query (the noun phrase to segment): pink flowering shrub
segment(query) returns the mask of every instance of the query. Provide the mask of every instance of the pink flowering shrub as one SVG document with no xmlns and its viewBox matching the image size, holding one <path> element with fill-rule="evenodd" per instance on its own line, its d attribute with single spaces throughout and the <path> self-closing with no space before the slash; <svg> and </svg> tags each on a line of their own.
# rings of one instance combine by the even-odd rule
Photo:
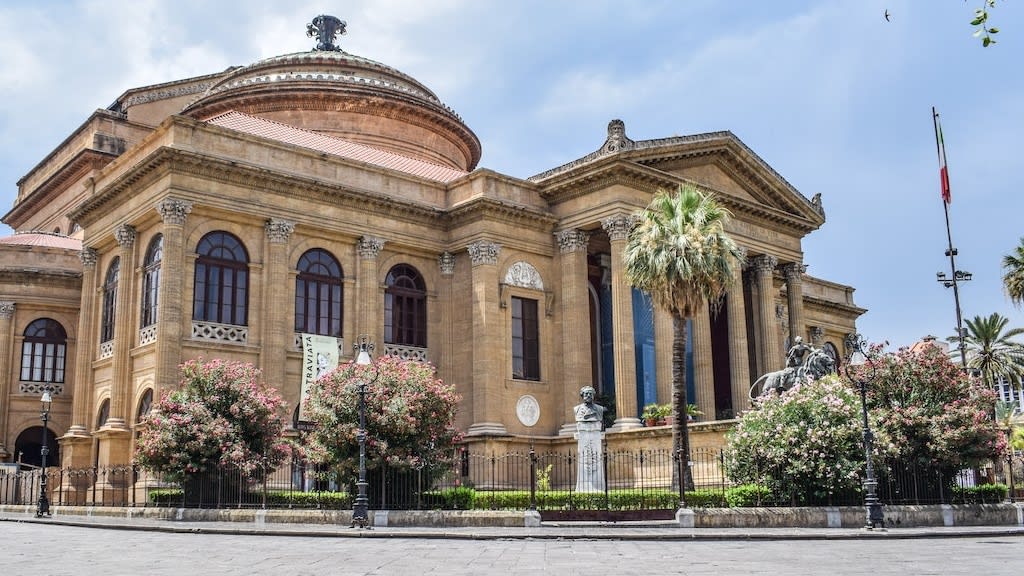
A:
<svg viewBox="0 0 1024 576">
<path fill-rule="evenodd" d="M 831 375 L 815 381 L 806 381 L 779 395 L 764 396 L 755 401 L 755 409 L 746 413 L 735 428 L 726 435 L 725 466 L 728 477 L 738 484 L 756 484 L 768 487 L 774 497 L 797 503 L 826 502 L 833 496 L 857 487 L 863 462 L 863 454 L 859 422 L 860 404 L 857 395 L 835 376 Z"/>
<path fill-rule="evenodd" d="M 904 347 L 894 354 L 879 354 L 876 346 L 873 362 L 876 371 L 867 388 L 868 409 L 879 416 L 873 430 L 876 435 L 876 449 L 886 460 L 899 460 L 949 472 L 974 466 L 1001 453 L 1005 448 L 1005 438 L 992 417 L 996 395 L 978 379 L 970 377 L 937 346 L 924 346 L 917 352 Z M 870 376 L 870 365 L 857 368 Z"/>
<path fill-rule="evenodd" d="M 306 406 L 307 417 L 316 424 L 308 438 L 307 451 L 312 460 L 332 465 L 342 476 L 352 476 L 358 465 L 358 387 L 361 382 L 371 382 L 377 370 L 376 380 L 368 384 L 366 391 L 366 447 L 368 468 L 379 468 L 382 461 L 391 467 L 421 467 L 429 465 L 433 470 L 448 469 L 455 463 L 455 445 L 462 438 L 455 425 L 456 408 L 460 399 L 454 388 L 438 379 L 433 365 L 384 356 L 374 360 L 372 366 L 362 366 L 352 363 L 341 365 L 332 373 L 320 379 L 310 391 Z"/>
<path fill-rule="evenodd" d="M 164 474 L 170 481 L 180 481 L 191 475 L 210 471 L 219 466 L 231 467 L 249 476 L 261 468 L 270 470 L 278 466 L 289 452 L 289 448 L 282 438 L 284 405 L 279 393 L 260 382 L 260 372 L 250 364 L 220 360 L 207 361 L 193 360 L 182 365 L 181 388 L 164 392 L 151 413 L 143 421 L 135 453 L 135 461 L 144 468 Z"/>
</svg>

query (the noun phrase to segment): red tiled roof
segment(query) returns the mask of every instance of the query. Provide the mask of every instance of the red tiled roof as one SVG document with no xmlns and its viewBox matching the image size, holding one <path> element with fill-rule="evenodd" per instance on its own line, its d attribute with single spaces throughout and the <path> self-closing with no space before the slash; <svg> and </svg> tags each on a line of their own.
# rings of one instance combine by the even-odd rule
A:
<svg viewBox="0 0 1024 576">
<path fill-rule="evenodd" d="M 467 172 L 412 158 L 388 151 L 276 122 L 235 111 L 231 111 L 210 119 L 208 123 L 214 125 L 311 149 L 441 182 L 449 182 L 467 174 Z"/>
<path fill-rule="evenodd" d="M 81 251 L 82 247 L 81 240 L 60 235 L 41 232 L 23 232 L 9 236 L 0 238 L 0 245 L 23 246 L 33 246 L 50 247 Z"/>
</svg>

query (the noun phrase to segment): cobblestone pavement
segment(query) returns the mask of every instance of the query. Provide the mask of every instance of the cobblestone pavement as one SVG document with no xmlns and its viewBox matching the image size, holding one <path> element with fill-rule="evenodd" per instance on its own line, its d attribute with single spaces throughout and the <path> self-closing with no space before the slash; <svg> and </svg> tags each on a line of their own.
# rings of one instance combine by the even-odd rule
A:
<svg viewBox="0 0 1024 576">
<path fill-rule="evenodd" d="M 296 536 L 297 528 L 272 534 L 187 532 L 192 526 L 175 526 L 183 532 L 166 532 L 144 523 L 118 530 L 110 529 L 114 524 L 81 526 L 0 520 L 0 541 L 3 547 L 2 573 L 87 576 L 152 575 L 368 575 L 471 574 L 534 575 L 671 574 L 700 575 L 724 574 L 817 575 L 1020 575 L 1024 550 L 1024 536 L 995 530 L 988 534 L 974 530 L 970 536 L 949 532 L 950 536 L 923 533 L 913 538 L 872 537 L 804 540 L 746 540 L 740 532 L 733 539 L 659 540 L 657 530 L 607 532 L 601 539 L 586 538 L 587 531 L 599 536 L 599 527 L 555 538 L 522 537 L 516 529 L 505 530 L 516 537 L 502 538 L 499 532 L 451 531 L 451 539 L 414 531 L 337 532 L 323 531 Z M 644 539 L 628 538 L 629 534 L 648 536 Z M 791 535 L 809 534 L 813 532 L 793 531 Z"/>
</svg>

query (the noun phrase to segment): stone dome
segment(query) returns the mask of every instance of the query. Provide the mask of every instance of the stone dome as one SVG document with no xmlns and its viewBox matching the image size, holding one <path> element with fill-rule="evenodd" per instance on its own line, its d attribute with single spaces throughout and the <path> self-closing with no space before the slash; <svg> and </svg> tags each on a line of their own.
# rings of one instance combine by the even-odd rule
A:
<svg viewBox="0 0 1024 576">
<path fill-rule="evenodd" d="M 272 57 L 229 72 L 183 109 L 182 113 L 204 121 L 228 111 L 233 110 L 357 142 L 461 170 L 471 171 L 480 160 L 481 146 L 477 137 L 454 111 L 442 103 L 432 91 L 413 78 L 393 68 L 372 60 L 344 52 L 330 41 L 322 41 L 315 50 Z"/>
</svg>

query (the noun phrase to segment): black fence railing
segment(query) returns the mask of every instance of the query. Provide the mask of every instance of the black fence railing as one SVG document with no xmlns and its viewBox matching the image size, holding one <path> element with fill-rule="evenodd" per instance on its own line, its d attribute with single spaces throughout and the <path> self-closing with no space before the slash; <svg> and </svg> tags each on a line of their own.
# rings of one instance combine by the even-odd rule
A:
<svg viewBox="0 0 1024 576">
<path fill-rule="evenodd" d="M 385 510 L 428 509 L 537 509 L 543 511 L 602 510 L 670 510 L 678 506 L 680 464 L 672 450 L 607 450 L 599 460 L 572 450 L 541 452 L 476 453 L 461 448 L 453 466 L 422 462 L 414 467 L 371 467 L 367 474 L 370 509 Z M 278 468 L 245 474 L 236 469 L 222 468 L 177 482 L 133 466 L 73 469 L 46 469 L 50 506 L 74 505 L 148 507 L 351 509 L 355 477 L 340 477 L 332 471 L 296 460 Z M 883 504 L 927 504 L 967 502 L 966 488 L 979 481 L 972 470 L 954 474 L 918 466 L 890 463 L 878 467 L 879 497 Z M 726 475 L 722 450 L 693 449 L 688 464 L 694 487 L 685 495 L 689 506 L 722 506 L 737 487 Z M 861 505 L 864 500 L 858 485 L 839 493 L 795 496 L 787 492 L 784 477 L 770 470 L 764 471 L 758 484 L 772 488 L 748 490 L 741 505 L 755 506 L 832 505 Z M 30 505 L 38 502 L 42 470 L 0 471 L 0 504 Z M 1004 469 L 1006 483 L 1024 491 L 1024 455 L 1019 455 Z M 580 482 L 581 470 L 600 468 L 601 486 Z M 998 467 L 1009 462 L 1005 460 L 993 463 Z"/>
</svg>

